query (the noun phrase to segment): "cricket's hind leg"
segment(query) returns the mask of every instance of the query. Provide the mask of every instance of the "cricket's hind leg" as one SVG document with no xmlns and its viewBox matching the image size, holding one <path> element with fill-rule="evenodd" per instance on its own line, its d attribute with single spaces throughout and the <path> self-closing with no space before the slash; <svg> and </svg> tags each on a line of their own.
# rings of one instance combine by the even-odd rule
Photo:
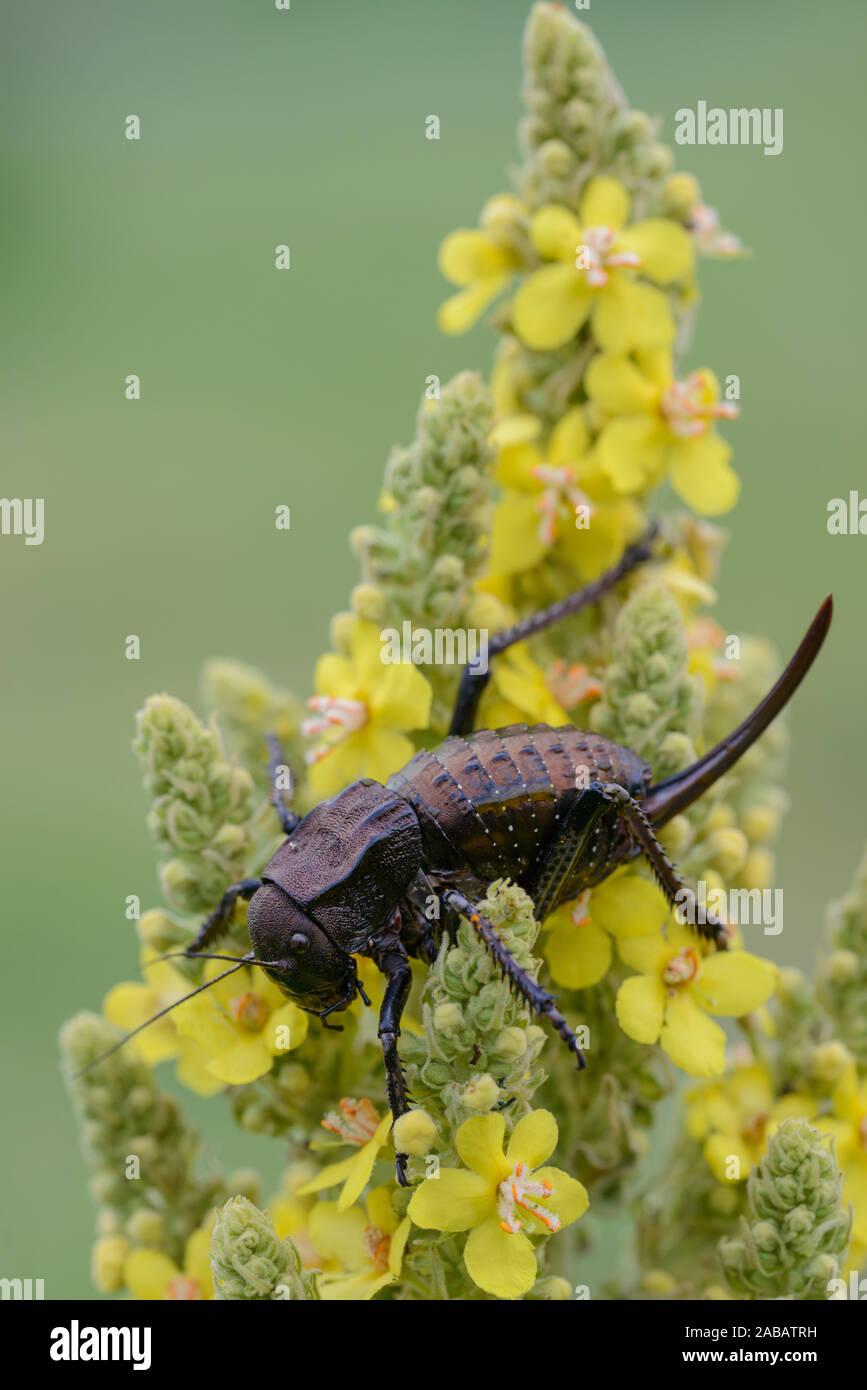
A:
<svg viewBox="0 0 867 1390">
<path fill-rule="evenodd" d="M 618 564 L 583 589 L 575 592 L 491 638 L 488 644 L 488 657 L 496 656 L 512 645 L 533 636 L 559 620 L 576 613 L 596 602 L 637 566 L 652 558 L 652 544 L 658 531 L 654 523 L 644 538 L 627 549 Z M 468 665 L 463 671 L 449 730 L 450 735 L 464 735 L 471 732 L 479 700 L 490 675 L 490 669 L 481 672 Z"/>
<path fill-rule="evenodd" d="M 726 923 L 707 910 L 702 915 L 705 921 L 699 921 L 694 894 L 679 874 L 660 843 L 650 822 L 639 804 L 624 787 L 615 784 L 606 784 L 600 788 L 604 799 L 615 807 L 653 871 L 663 892 L 673 906 L 686 906 L 691 922 L 700 935 L 714 942 L 718 950 L 727 950 L 729 935 Z"/>
</svg>

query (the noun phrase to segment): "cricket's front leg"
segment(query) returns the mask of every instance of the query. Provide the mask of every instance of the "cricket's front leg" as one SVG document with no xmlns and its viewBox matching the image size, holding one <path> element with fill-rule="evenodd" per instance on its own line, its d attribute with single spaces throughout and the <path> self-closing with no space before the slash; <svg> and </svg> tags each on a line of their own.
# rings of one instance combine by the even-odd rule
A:
<svg viewBox="0 0 867 1390">
<path fill-rule="evenodd" d="M 394 1121 L 410 1109 L 405 1077 L 397 1045 L 400 1034 L 400 1024 L 412 978 L 408 959 L 402 945 L 396 944 L 379 956 L 375 957 L 377 965 L 386 977 L 387 984 L 380 1012 L 378 1032 L 381 1042 L 386 1073 L 387 1099 Z M 397 1180 L 402 1186 L 407 1186 L 406 1170 L 407 1156 L 398 1152 L 396 1156 Z"/>
</svg>

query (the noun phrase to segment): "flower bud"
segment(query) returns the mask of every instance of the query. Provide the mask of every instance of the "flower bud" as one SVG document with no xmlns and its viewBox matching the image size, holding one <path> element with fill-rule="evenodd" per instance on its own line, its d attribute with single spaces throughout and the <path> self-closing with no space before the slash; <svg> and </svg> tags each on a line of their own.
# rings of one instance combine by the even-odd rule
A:
<svg viewBox="0 0 867 1390">
<path fill-rule="evenodd" d="M 93 1247 L 91 1259 L 91 1275 L 94 1285 L 103 1293 L 115 1293 L 123 1287 L 123 1274 L 125 1261 L 131 1250 L 130 1242 L 124 1236 L 107 1236 L 98 1240 Z"/>
<path fill-rule="evenodd" d="M 524 1029 L 517 1026 L 509 1026 L 502 1029 L 496 1036 L 491 1046 L 491 1052 L 494 1056 L 505 1060 L 516 1061 L 523 1055 L 527 1047 L 527 1035 Z"/>
<path fill-rule="evenodd" d="M 159 1246 L 164 1242 L 166 1233 L 165 1220 L 161 1213 L 145 1208 L 139 1208 L 128 1220 L 126 1226 L 126 1232 L 129 1237 L 136 1245 L 147 1246 Z"/>
<path fill-rule="evenodd" d="M 461 1103 L 468 1109 L 481 1113 L 490 1111 L 500 1098 L 500 1089 L 495 1079 L 488 1073 L 482 1073 L 470 1080 L 463 1088 L 460 1094 Z"/>
<path fill-rule="evenodd" d="M 437 1138 L 437 1127 L 434 1121 L 424 1110 L 416 1108 L 398 1117 L 394 1124 L 392 1133 L 396 1150 L 411 1155 L 422 1156 L 428 1153 Z"/>
</svg>

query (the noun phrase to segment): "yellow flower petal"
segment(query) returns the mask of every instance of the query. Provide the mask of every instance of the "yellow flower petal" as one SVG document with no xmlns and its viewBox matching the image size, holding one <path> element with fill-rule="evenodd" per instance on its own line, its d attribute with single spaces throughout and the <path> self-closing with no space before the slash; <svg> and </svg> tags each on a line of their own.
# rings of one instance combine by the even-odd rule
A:
<svg viewBox="0 0 867 1390">
<path fill-rule="evenodd" d="M 515 258 L 507 249 L 497 244 L 481 230 L 459 229 L 447 236 L 441 244 L 439 251 L 438 262 L 441 273 L 455 285 L 468 286 L 475 282 L 501 276 L 515 265 Z"/>
<path fill-rule="evenodd" d="M 209 1071 L 207 1053 L 192 1039 L 183 1039 L 181 1054 L 176 1069 L 176 1076 L 181 1083 L 198 1095 L 206 1097 L 216 1094 L 222 1089 L 223 1083 Z"/>
<path fill-rule="evenodd" d="M 497 1218 L 493 1216 L 471 1231 L 464 1250 L 464 1261 L 471 1278 L 482 1290 L 502 1299 L 516 1299 L 527 1293 L 536 1281 L 537 1273 L 536 1258 L 529 1240 L 523 1233 L 509 1234 L 503 1231 Z"/>
<path fill-rule="evenodd" d="M 541 432 L 541 422 L 536 416 L 526 413 L 510 413 L 498 422 L 488 437 L 490 443 L 502 449 L 515 445 L 528 443 L 537 438 Z"/>
<path fill-rule="evenodd" d="M 544 1207 L 559 1218 L 561 1229 L 571 1224 L 585 1213 L 589 1206 L 589 1196 L 585 1187 L 569 1174 L 555 1167 L 543 1167 L 536 1170 L 533 1176 L 534 1181 L 550 1183 L 554 1190 L 550 1196 L 541 1200 Z"/>
<path fill-rule="evenodd" d="M 661 428 L 655 420 L 648 416 L 617 419 L 605 426 L 597 441 L 594 452 L 595 456 L 613 485 L 621 493 L 635 493 L 645 491 L 660 481 L 664 473 L 665 441 Z"/>
<path fill-rule="evenodd" d="M 271 1013 L 263 1030 L 263 1040 L 270 1053 L 275 1056 L 294 1049 L 304 1041 L 307 1035 L 309 1026 L 309 1016 L 290 1001 L 286 1001 L 282 1006 Z M 283 1028 L 289 1031 L 283 1033 Z"/>
<path fill-rule="evenodd" d="M 523 493 L 507 492 L 500 500 L 494 512 L 490 556 L 490 570 L 495 574 L 521 573 L 536 566 L 546 553 L 546 547 L 540 535 L 540 517 L 533 497 Z"/>
<path fill-rule="evenodd" d="M 590 311 L 593 293 L 587 285 L 585 277 L 570 264 L 548 265 L 530 275 L 516 295 L 512 307 L 512 321 L 515 332 L 526 345 L 537 350 L 548 350 L 562 346 L 572 340 L 585 321 Z"/>
<path fill-rule="evenodd" d="M 619 939 L 645 936 L 660 931 L 668 919 L 670 910 L 666 899 L 656 884 L 634 873 L 626 873 L 607 880 L 593 889 L 590 905 L 592 920 Z"/>
<path fill-rule="evenodd" d="M 371 1176 L 378 1154 L 384 1143 L 391 1125 L 391 1114 L 388 1110 L 378 1125 L 372 1138 L 356 1154 L 352 1170 L 338 1199 L 338 1209 L 342 1212 L 352 1205 L 365 1187 Z"/>
<path fill-rule="evenodd" d="M 546 1110 L 540 1109 L 531 1112 L 520 1119 L 513 1132 L 506 1151 L 506 1156 L 510 1166 L 523 1162 L 533 1169 L 546 1160 L 555 1150 L 558 1140 L 558 1126 L 553 1114 Z"/>
<path fill-rule="evenodd" d="M 660 393 L 629 357 L 602 352 L 591 361 L 585 375 L 587 395 L 598 404 L 602 410 L 611 415 L 635 415 L 650 412 L 655 406 Z"/>
<path fill-rule="evenodd" d="M 393 1276 L 398 1277 L 401 1271 L 403 1257 L 412 1224 L 411 1218 L 407 1215 L 400 1223 L 392 1236 L 389 1249 L 389 1269 Z"/>
<path fill-rule="evenodd" d="M 488 1216 L 494 1204 L 494 1190 L 489 1182 L 476 1173 L 462 1169 L 441 1169 L 438 1179 L 426 1178 L 415 1191 L 409 1203 L 408 1213 L 414 1223 L 422 1228 L 433 1228 L 445 1231 L 461 1231 L 477 1225 Z"/>
<path fill-rule="evenodd" d="M 593 919 L 577 927 L 571 920 L 571 905 L 566 905 L 551 916 L 546 924 L 548 933 L 545 944 L 545 953 L 554 981 L 565 988 L 582 989 L 594 985 L 606 975 L 611 965 L 613 949 L 610 937 Z"/>
<path fill-rule="evenodd" d="M 323 1301 L 368 1301 L 383 1287 L 394 1282 L 394 1277 L 389 1271 L 375 1278 L 366 1271 L 347 1277 L 327 1274 L 320 1278 L 320 1295 Z"/>
<path fill-rule="evenodd" d="M 732 451 L 726 442 L 713 432 L 709 432 L 702 437 L 690 440 L 679 440 L 667 449 L 667 461 L 672 484 L 682 499 L 694 510 L 704 516 L 718 515 L 731 509 L 737 501 L 740 490 L 740 480 L 728 463 Z"/>
<path fill-rule="evenodd" d="M 655 975 L 639 975 L 622 982 L 617 994 L 615 1009 L 618 1022 L 625 1033 L 639 1043 L 652 1044 L 658 1040 L 663 1024 L 665 993 L 661 980 Z"/>
<path fill-rule="evenodd" d="M 429 722 L 432 694 L 430 682 L 413 663 L 380 663 L 378 679 L 369 696 L 369 706 L 373 718 L 393 729 L 404 730 L 426 728 Z"/>
<path fill-rule="evenodd" d="M 860 1120 L 860 1101 L 856 1066 L 854 1062 L 846 1068 L 834 1087 L 832 1094 L 832 1098 L 835 1114 L 842 1118 L 855 1122 Z"/>
<path fill-rule="evenodd" d="M 124 1267 L 124 1284 L 134 1298 L 147 1301 L 160 1301 L 165 1299 L 168 1285 L 182 1273 L 168 1256 L 158 1251 L 140 1248 L 133 1251 L 126 1261 Z"/>
<path fill-rule="evenodd" d="M 618 943 L 618 953 L 625 964 L 642 974 L 661 974 L 668 959 L 676 953 L 676 948 L 669 938 L 659 933 L 650 933 L 632 938 L 619 938 Z"/>
<path fill-rule="evenodd" d="M 674 340 L 675 326 L 665 297 L 659 290 L 631 279 L 623 272 L 614 271 L 606 289 L 598 295 L 593 308 L 592 326 L 595 339 L 603 351 L 623 355 L 635 349 L 655 349 L 670 346 Z"/>
<path fill-rule="evenodd" d="M 728 1132 L 721 1134 L 713 1134 L 708 1137 L 703 1147 L 704 1157 L 717 1180 L 722 1183 L 729 1183 L 745 1181 L 755 1161 L 754 1151 L 735 1133 Z M 737 1160 L 736 1164 L 732 1164 L 732 1158 Z"/>
<path fill-rule="evenodd" d="M 351 1176 L 357 1160 L 357 1153 L 353 1153 L 348 1157 L 336 1163 L 327 1165 L 314 1177 L 298 1188 L 298 1195 L 308 1195 L 345 1182 L 347 1178 Z"/>
<path fill-rule="evenodd" d="M 583 407 L 574 407 L 563 415 L 552 432 L 548 450 L 549 461 L 556 466 L 573 464 L 580 460 L 587 449 L 589 442 L 589 432 Z"/>
<path fill-rule="evenodd" d="M 667 284 L 688 274 L 694 264 L 694 249 L 692 239 L 682 227 L 673 222 L 663 219 L 648 219 L 625 229 L 617 241 L 616 250 L 636 251 L 642 262 L 641 273 L 660 284 Z"/>
<path fill-rule="evenodd" d="M 674 1063 L 688 1074 L 697 1077 L 708 1077 L 722 1074 L 725 1069 L 725 1032 L 700 1009 L 689 994 L 685 992 L 668 998 L 665 1003 L 665 1018 L 659 1039 L 662 1047 Z"/>
<path fill-rule="evenodd" d="M 370 1223 L 386 1234 L 390 1234 L 397 1228 L 397 1221 L 391 1201 L 391 1191 L 387 1185 L 382 1185 L 371 1190 L 367 1197 L 365 1205 Z"/>
<path fill-rule="evenodd" d="M 242 1037 L 239 1031 L 235 1045 L 223 1049 L 209 1061 L 208 1066 L 213 1075 L 223 1082 L 233 1085 L 247 1084 L 266 1074 L 271 1068 L 273 1061 L 272 1057 L 264 1043 L 261 1034 L 252 1035 L 248 1038 Z"/>
<path fill-rule="evenodd" d="M 728 1088 L 740 1109 L 747 1114 L 767 1113 L 773 1104 L 773 1091 L 769 1074 L 762 1065 L 749 1065 L 736 1068 L 728 1082 Z"/>
<path fill-rule="evenodd" d="M 214 1286 L 209 1254 L 211 1229 L 214 1223 L 212 1216 L 206 1226 L 198 1229 L 191 1234 L 185 1245 L 184 1272 L 188 1277 L 196 1281 L 200 1287 L 203 1299 L 214 1299 Z"/>
<path fill-rule="evenodd" d="M 500 1181 L 504 1173 L 503 1141 L 505 1133 L 505 1119 L 500 1113 L 472 1117 L 461 1125 L 455 1137 L 455 1145 L 462 1162 L 485 1180 L 492 1188 Z"/>
<path fill-rule="evenodd" d="M 440 331 L 450 336 L 456 336 L 468 331 L 507 285 L 512 275 L 511 271 L 499 276 L 492 276 L 450 297 L 441 304 L 437 313 L 437 323 Z"/>
<path fill-rule="evenodd" d="M 862 1242 L 867 1241 L 867 1160 L 862 1154 L 847 1166 L 844 1176 L 843 1197 L 845 1202 L 851 1202 L 855 1209 L 853 1233 L 855 1239 Z"/>
<path fill-rule="evenodd" d="M 535 499 L 542 490 L 543 485 L 533 471 L 543 461 L 543 457 L 537 446 L 531 440 L 504 445 L 499 453 L 496 471 L 496 480 L 502 487 L 530 495 Z M 534 524 L 538 527 L 539 518 L 534 506 Z"/>
<path fill-rule="evenodd" d="M 551 204 L 539 209 L 533 217 L 530 226 L 530 235 L 535 248 L 544 259 L 555 261 L 569 261 L 574 263 L 578 246 L 582 238 L 581 226 L 571 212 L 562 206 Z"/>
<path fill-rule="evenodd" d="M 122 982 L 109 991 L 103 1002 L 103 1014 L 108 1020 L 126 1031 L 133 1031 L 173 1000 L 159 997 L 150 986 L 134 982 Z M 151 1066 L 160 1062 L 178 1055 L 181 1045 L 172 1017 L 157 1020 L 134 1039 L 133 1045 Z M 185 986 L 175 997 L 181 997 L 189 988 Z"/>
<path fill-rule="evenodd" d="M 856 1158 L 859 1150 L 858 1137 L 856 1132 L 848 1121 L 842 1120 L 827 1116 L 822 1116 L 816 1123 L 816 1127 L 823 1136 L 833 1140 L 837 1159 L 839 1166 L 844 1169 Z"/>
<path fill-rule="evenodd" d="M 357 698 L 359 689 L 358 676 L 352 661 L 348 657 L 332 653 L 327 653 L 317 660 L 314 676 L 314 688 L 318 694 L 326 694 L 341 698 Z"/>
<path fill-rule="evenodd" d="M 773 964 L 743 951 L 726 951 L 709 956 L 702 961 L 694 987 L 702 997 L 702 1004 L 712 1015 L 742 1016 L 752 1012 L 768 1000 L 775 989 L 778 972 Z"/>
<path fill-rule="evenodd" d="M 347 1269 L 366 1269 L 369 1263 L 364 1241 L 364 1234 L 368 1223 L 366 1215 L 357 1205 L 341 1212 L 335 1202 L 320 1202 L 315 1205 L 310 1214 L 308 1225 L 309 1238 L 317 1251 L 327 1259 L 336 1258 Z"/>
<path fill-rule="evenodd" d="M 630 203 L 629 195 L 624 185 L 616 179 L 605 176 L 597 176 L 589 181 L 583 193 L 580 204 L 580 216 L 582 224 L 587 227 L 605 226 L 618 230 L 623 227 L 629 215 Z"/>
</svg>

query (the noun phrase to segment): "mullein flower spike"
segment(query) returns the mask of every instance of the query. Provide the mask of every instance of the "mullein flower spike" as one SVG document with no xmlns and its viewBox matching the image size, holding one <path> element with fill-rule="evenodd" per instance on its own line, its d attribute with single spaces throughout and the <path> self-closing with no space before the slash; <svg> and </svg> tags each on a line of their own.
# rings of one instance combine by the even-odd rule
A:
<svg viewBox="0 0 867 1390">
<path fill-rule="evenodd" d="M 151 1300 L 565 1299 L 580 1282 L 594 1210 L 625 1210 L 625 1185 L 646 1154 L 657 1104 L 684 1074 L 696 1078 L 669 1165 L 633 1203 L 636 1279 L 611 1289 L 625 1297 L 821 1297 L 824 1283 L 867 1248 L 865 1141 L 867 876 L 835 910 L 818 993 L 794 971 L 769 965 L 733 922 L 729 951 L 717 955 L 676 919 L 643 861 L 636 859 L 538 924 L 530 896 L 506 877 L 490 884 L 479 907 L 530 982 L 552 979 L 591 1064 L 579 1077 L 568 1050 L 550 1046 L 522 991 L 511 992 L 475 926 L 459 915 L 441 932 L 435 897 L 424 902 L 432 964 L 416 963 L 398 1048 L 412 1107 L 395 1122 L 383 1090 L 377 1019 L 386 986 L 371 959 L 357 959 L 359 994 L 339 1016 L 343 1032 L 318 1028 L 257 965 L 239 962 L 249 948 L 243 894 L 228 906 L 217 960 L 178 958 L 230 885 L 255 881 L 278 842 L 273 793 L 283 789 L 301 814 L 360 777 L 381 781 L 447 734 L 461 667 L 455 660 L 383 660 L 383 633 L 489 637 L 604 573 L 650 530 L 658 489 L 669 483 L 685 511 L 662 522 L 651 560 L 581 614 L 494 657 L 475 727 L 572 723 L 636 751 L 658 781 L 678 773 L 737 726 L 772 682 L 777 658 L 766 642 L 732 634 L 711 613 L 724 533 L 706 519 L 729 512 L 740 491 L 727 436 L 736 432 L 737 389 L 687 358 L 701 255 L 735 258 L 743 249 L 657 136 L 658 123 L 630 106 L 593 35 L 561 4 L 533 3 L 525 31 L 521 159 L 512 193 L 489 189 L 440 247 L 439 266 L 452 291 L 438 312 L 441 330 L 458 335 L 488 312 L 498 338 L 490 382 L 473 372 L 426 379 L 413 440 L 387 458 L 377 524 L 358 526 L 350 538 L 361 572 L 300 700 L 257 670 L 223 658 L 204 670 L 202 718 L 171 695 L 153 695 L 139 715 L 134 748 L 140 760 L 165 903 L 140 919 L 141 981 L 123 981 L 106 996 L 103 1019 L 79 1014 L 60 1039 L 67 1071 L 77 1074 L 157 1012 L 168 1012 L 71 1084 L 99 1215 L 91 1268 L 97 1288 Z M 778 721 L 719 784 L 660 831 L 688 881 L 719 892 L 772 888 L 774 843 L 784 815 L 785 730 Z M 255 1173 L 207 1179 L 196 1174 L 197 1140 L 176 1102 L 158 1091 L 151 1068 L 172 1059 L 181 1084 L 203 1096 L 222 1092 L 242 1129 L 280 1139 L 287 1169 L 266 1211 Z M 736 1019 L 742 1038 L 728 1055 L 719 1016 Z M 395 1184 L 395 1152 L 404 1155 L 410 1190 Z M 847 1258 L 851 1199 L 856 1240 Z"/>
</svg>

